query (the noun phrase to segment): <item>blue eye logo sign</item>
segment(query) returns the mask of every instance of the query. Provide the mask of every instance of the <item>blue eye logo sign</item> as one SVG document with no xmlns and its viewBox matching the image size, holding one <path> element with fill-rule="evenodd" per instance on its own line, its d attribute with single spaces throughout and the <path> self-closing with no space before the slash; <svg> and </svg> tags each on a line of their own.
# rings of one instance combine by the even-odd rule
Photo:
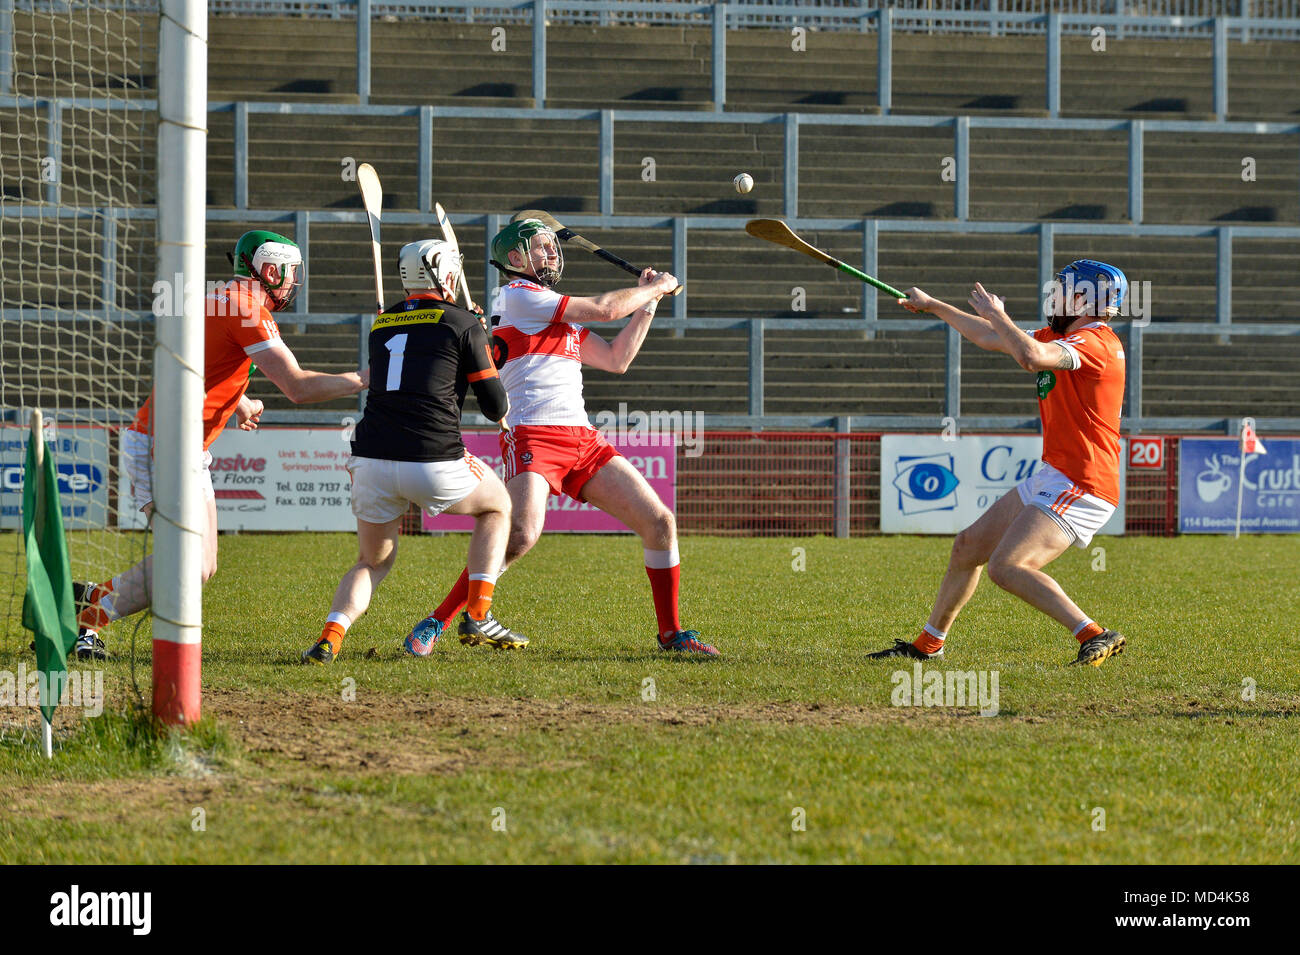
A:
<svg viewBox="0 0 1300 955">
<path fill-rule="evenodd" d="M 956 509 L 956 490 L 960 482 L 954 471 L 954 462 L 951 454 L 937 454 L 923 457 L 900 457 L 895 465 L 896 475 L 892 483 L 899 493 L 899 509 L 904 514 L 913 514 L 931 511 Z"/>
</svg>

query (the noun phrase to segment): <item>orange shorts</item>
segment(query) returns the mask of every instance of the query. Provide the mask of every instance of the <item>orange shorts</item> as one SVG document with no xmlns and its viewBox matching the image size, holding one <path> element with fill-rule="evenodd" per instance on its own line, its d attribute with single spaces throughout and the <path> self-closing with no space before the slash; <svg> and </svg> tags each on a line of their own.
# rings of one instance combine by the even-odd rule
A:
<svg viewBox="0 0 1300 955">
<path fill-rule="evenodd" d="M 579 501 L 585 501 L 581 489 L 599 470 L 619 453 L 597 430 L 589 426 L 521 425 L 501 433 L 500 440 L 506 482 L 522 471 L 542 474 L 554 495 L 567 495 Z"/>
</svg>

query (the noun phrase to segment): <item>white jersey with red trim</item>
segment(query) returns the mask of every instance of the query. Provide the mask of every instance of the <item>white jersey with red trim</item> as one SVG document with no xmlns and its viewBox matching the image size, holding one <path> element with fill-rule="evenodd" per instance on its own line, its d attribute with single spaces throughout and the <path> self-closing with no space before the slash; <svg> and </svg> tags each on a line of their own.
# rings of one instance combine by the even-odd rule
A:
<svg viewBox="0 0 1300 955">
<path fill-rule="evenodd" d="M 562 320 L 570 298 L 534 282 L 517 278 L 499 290 L 495 309 L 501 317 L 493 337 L 494 360 L 509 398 L 509 421 L 511 425 L 554 425 L 577 426 L 589 424 L 582 395 L 581 344 L 590 331 L 586 328 Z"/>
</svg>

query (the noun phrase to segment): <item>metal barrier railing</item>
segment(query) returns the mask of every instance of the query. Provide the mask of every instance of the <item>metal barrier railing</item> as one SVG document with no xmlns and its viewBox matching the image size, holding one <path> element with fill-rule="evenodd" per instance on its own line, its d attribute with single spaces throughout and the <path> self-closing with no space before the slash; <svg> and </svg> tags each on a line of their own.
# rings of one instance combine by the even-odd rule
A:
<svg viewBox="0 0 1300 955">
<path fill-rule="evenodd" d="M 790 219 L 796 230 L 851 231 L 862 235 L 862 269 L 874 274 L 880 232 L 920 232 L 962 234 L 1037 234 L 1039 288 L 1045 287 L 1054 274 L 1053 245 L 1057 235 L 1106 235 L 1136 237 L 1215 237 L 1216 241 L 1216 322 L 1116 322 L 1115 327 L 1125 335 L 1128 367 L 1126 428 L 1132 431 L 1173 430 L 1219 430 L 1231 433 L 1240 419 L 1152 417 L 1143 414 L 1143 343 L 1147 336 L 1215 335 L 1223 342 L 1234 336 L 1300 336 L 1300 322 L 1232 322 L 1232 245 L 1234 238 L 1300 239 L 1300 227 L 1134 225 L 1089 223 L 950 222 L 858 219 Z M 877 313 L 877 293 L 864 285 L 861 319 L 745 318 L 688 316 L 688 237 L 695 231 L 743 229 L 744 217 L 567 216 L 567 223 L 577 227 L 671 229 L 673 272 L 687 282 L 687 290 L 672 299 L 672 313 L 656 319 L 656 327 L 685 333 L 689 330 L 745 329 L 748 333 L 748 407 L 745 415 L 717 416 L 712 419 L 722 427 L 830 427 L 836 415 L 768 415 L 765 410 L 766 332 L 781 330 L 854 332 L 872 337 L 881 332 L 926 332 L 946 335 L 943 416 L 959 420 L 964 427 L 1035 429 L 1037 418 L 962 415 L 961 342 L 956 332 L 941 322 L 928 319 L 881 319 Z M 208 222 L 292 223 L 296 240 L 308 256 L 313 224 L 365 223 L 362 211 L 208 210 Z M 283 320 L 299 324 L 357 326 L 358 364 L 365 364 L 369 315 L 350 312 L 310 312 L 310 268 L 307 282 Z M 154 218 L 155 210 L 78 210 L 62 208 L 56 214 L 102 216 L 105 270 L 115 262 L 116 218 Z M 858 428 L 933 427 L 932 416 L 877 415 L 854 418 Z M 481 225 L 490 236 L 503 227 L 508 218 L 502 214 L 451 216 L 454 225 Z M 385 213 L 385 223 L 437 227 L 436 215 L 421 213 Z M 42 308 L 0 308 L 0 321 L 59 318 Z M 1260 417 L 1261 428 L 1300 430 L 1300 417 Z M 101 316 L 114 321 L 151 321 L 150 312 L 125 310 Z M 482 301 L 490 302 L 496 272 L 487 262 L 484 250 Z M 270 420 L 322 420 L 320 412 L 278 412 Z M 3 206 L 3 216 L 51 215 L 37 207 Z M 1025 322 L 1026 331 L 1038 325 Z"/>
<path fill-rule="evenodd" d="M 1127 185 L 1127 221 L 1135 226 L 1144 224 L 1144 141 L 1147 133 L 1286 136 L 1300 134 L 1300 123 L 1210 122 L 1167 120 L 1053 119 L 1014 117 L 883 116 L 848 114 L 732 113 L 715 114 L 664 110 L 580 110 L 242 102 L 210 102 L 209 112 L 230 112 L 233 117 L 233 177 L 229 202 L 239 211 L 248 210 L 249 118 L 253 114 L 412 117 L 418 118 L 418 142 L 410 144 L 417 159 L 418 194 L 417 207 L 422 214 L 432 211 L 433 155 L 431 147 L 434 119 L 459 118 L 505 121 L 522 120 L 563 122 L 588 121 L 597 126 L 598 204 L 601 216 L 613 216 L 616 202 L 613 173 L 615 131 L 618 123 L 697 123 L 735 125 L 771 124 L 783 127 L 783 216 L 799 219 L 799 130 L 811 126 L 847 126 L 909 128 L 951 128 L 953 136 L 953 218 L 959 222 L 969 222 L 970 190 L 970 129 L 1017 129 L 1071 132 L 1121 131 L 1128 140 Z M 73 108 L 123 108 L 121 103 L 83 99 L 30 100 L 24 97 L 0 96 L 0 108 L 39 106 L 46 114 L 47 153 L 58 153 L 62 111 Z M 1017 227 L 1016 231 L 1040 229 L 1067 231 L 1112 230 L 1116 224 L 1046 223 Z M 61 186 L 57 178 L 45 185 L 45 201 L 58 204 Z M 124 108 L 152 111 L 153 100 L 136 100 Z M 924 231 L 944 224 L 920 222 L 908 227 Z M 1245 236 L 1248 226 L 1218 226 Z M 988 224 L 970 223 L 975 231 Z"/>
</svg>

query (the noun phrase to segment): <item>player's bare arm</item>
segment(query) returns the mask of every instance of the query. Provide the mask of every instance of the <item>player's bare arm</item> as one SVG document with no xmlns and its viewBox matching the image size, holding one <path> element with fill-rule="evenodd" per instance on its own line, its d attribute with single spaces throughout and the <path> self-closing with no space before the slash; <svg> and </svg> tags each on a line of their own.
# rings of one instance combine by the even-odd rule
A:
<svg viewBox="0 0 1300 955">
<path fill-rule="evenodd" d="M 624 374 L 641 348 L 650 327 L 658 301 L 657 297 L 634 313 L 628 323 L 610 343 L 594 334 L 589 334 L 584 340 L 581 347 L 581 359 L 584 364 L 616 374 Z M 645 269 L 640 278 L 640 284 L 645 287 L 656 282 L 660 274 L 651 269 Z"/>
<path fill-rule="evenodd" d="M 337 374 L 326 373 L 301 368 L 292 352 L 287 346 L 280 344 L 259 352 L 257 356 L 258 367 L 277 388 L 295 404 L 320 402 L 355 394 L 368 386 L 368 369 Z"/>
<path fill-rule="evenodd" d="M 1068 348 L 1056 342 L 1040 342 L 1017 327 L 1005 311 L 1003 299 L 989 292 L 977 282 L 969 300 L 973 308 L 985 319 L 998 335 L 1003 345 L 1000 349 L 1013 357 L 1025 370 L 1034 372 L 1052 369 L 1071 370 L 1074 366 L 1073 355 Z"/>
<path fill-rule="evenodd" d="M 961 335 L 982 349 L 996 351 L 1006 351 L 1002 339 L 987 319 L 961 310 L 929 295 L 919 288 L 907 289 L 908 298 L 898 300 L 904 308 L 914 313 L 928 313 L 936 316 L 954 328 Z"/>
<path fill-rule="evenodd" d="M 241 396 L 235 410 L 236 422 L 240 430 L 251 431 L 258 429 L 261 415 L 265 410 L 263 401 L 248 398 L 246 394 Z"/>
<path fill-rule="evenodd" d="M 571 297 L 565 311 L 565 320 L 576 323 L 617 321 L 644 307 L 677 287 L 678 281 L 670 272 L 655 273 L 652 282 L 628 288 L 614 290 L 595 297 Z"/>
</svg>

